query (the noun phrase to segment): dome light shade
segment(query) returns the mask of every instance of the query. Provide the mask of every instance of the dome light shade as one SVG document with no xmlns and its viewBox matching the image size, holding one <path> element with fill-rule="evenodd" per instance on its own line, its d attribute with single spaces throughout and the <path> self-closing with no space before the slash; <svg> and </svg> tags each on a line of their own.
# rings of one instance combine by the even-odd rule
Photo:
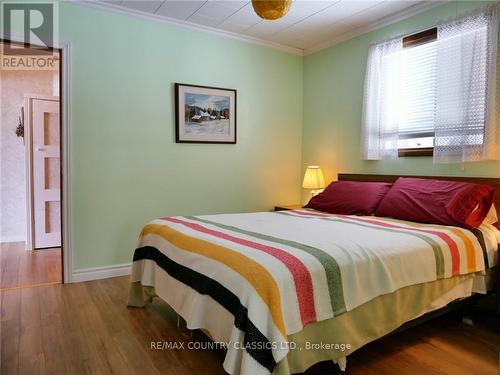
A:
<svg viewBox="0 0 500 375">
<path fill-rule="evenodd" d="M 287 14 L 291 6 L 292 0 L 252 0 L 252 5 L 257 15 L 262 18 L 266 20 L 275 20 L 280 18 Z"/>
</svg>

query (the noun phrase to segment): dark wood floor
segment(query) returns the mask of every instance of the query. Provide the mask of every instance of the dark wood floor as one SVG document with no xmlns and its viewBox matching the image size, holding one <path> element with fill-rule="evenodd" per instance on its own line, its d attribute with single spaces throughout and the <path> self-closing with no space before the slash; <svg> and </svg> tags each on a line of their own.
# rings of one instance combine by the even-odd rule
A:
<svg viewBox="0 0 500 375">
<path fill-rule="evenodd" d="M 0 244 L 0 268 L 1 272 L 0 283 L 0 289 L 26 287 L 48 284 L 58 283 L 62 283 L 61 258 L 61 248 L 44 249 L 32 251 L 25 251 L 25 242 L 17 242 L 15 243 L 4 243 Z"/>
<path fill-rule="evenodd" d="M 158 300 L 143 309 L 126 307 L 128 276 L 83 283 L 5 290 L 1 291 L 1 374 L 172 374 L 176 375 L 199 374 L 207 375 L 224 374 L 222 364 L 224 355 L 223 351 L 151 350 L 151 341 L 186 341 L 191 340 L 176 329 L 176 320 L 173 311 L 164 303 Z M 498 367 L 500 344 L 500 327 L 482 318 L 485 322 L 473 327 L 464 325 L 454 315 L 446 315 L 435 320 L 374 342 L 361 349 L 349 358 L 347 374 L 475 374 L 498 374 Z M 324 362 L 307 371 L 307 375 L 322 375 L 332 373 L 333 366 Z M 201 333 L 195 333 L 194 340 L 206 340 Z"/>
</svg>

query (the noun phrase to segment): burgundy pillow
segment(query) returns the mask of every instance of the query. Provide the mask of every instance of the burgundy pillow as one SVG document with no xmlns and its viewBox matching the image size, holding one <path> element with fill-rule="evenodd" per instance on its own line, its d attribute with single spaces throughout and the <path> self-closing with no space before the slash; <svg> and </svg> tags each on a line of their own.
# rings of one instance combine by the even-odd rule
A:
<svg viewBox="0 0 500 375">
<path fill-rule="evenodd" d="M 493 202 L 494 188 L 490 186 L 470 183 L 438 180 L 400 177 L 382 200 L 375 212 L 375 216 L 385 216 L 404 220 L 445 225 L 460 226 L 470 228 L 475 228 L 479 226 L 486 216 Z"/>
<path fill-rule="evenodd" d="M 372 215 L 378 204 L 391 187 L 391 183 L 371 182 L 340 181 L 333 182 L 321 193 L 312 198 L 305 207 L 336 214 L 357 215 Z"/>
</svg>

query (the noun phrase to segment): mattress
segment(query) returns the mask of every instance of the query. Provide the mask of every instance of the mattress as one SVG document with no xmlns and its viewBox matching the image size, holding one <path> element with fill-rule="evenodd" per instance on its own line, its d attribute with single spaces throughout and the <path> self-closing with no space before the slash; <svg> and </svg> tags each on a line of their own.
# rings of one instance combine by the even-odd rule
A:
<svg viewBox="0 0 500 375">
<path fill-rule="evenodd" d="M 487 271 L 498 259 L 496 233 L 483 228 L 472 231 L 460 228 L 413 223 L 384 218 L 332 215 L 309 210 L 188 217 L 173 217 L 156 220 L 144 226 L 134 258 L 129 305 L 143 305 L 154 295 L 158 295 L 168 303 L 187 321 L 190 328 L 205 328 L 215 340 L 229 343 L 223 369 L 232 374 L 288 373 L 290 358 L 294 358 L 291 338 L 323 322 L 339 319 L 366 304 L 409 287 L 468 276 L 471 294 L 474 277 Z M 411 311 L 395 322 L 413 319 L 416 313 Z M 367 333 L 363 343 L 372 339 Z M 428 307 L 420 306 L 417 314 Z"/>
<path fill-rule="evenodd" d="M 289 337 L 292 348 L 287 355 L 276 367 L 273 375 L 285 375 L 303 372 L 316 363 L 327 360 L 332 360 L 337 363 L 341 369 L 345 370 L 347 362 L 346 357 L 350 354 L 364 345 L 388 334 L 410 320 L 415 319 L 427 313 L 441 308 L 455 300 L 469 297 L 472 293 L 473 275 L 464 275 L 411 286 L 400 289 L 392 293 L 380 296 L 342 315 L 321 322 L 308 325 L 300 332 Z"/>
</svg>

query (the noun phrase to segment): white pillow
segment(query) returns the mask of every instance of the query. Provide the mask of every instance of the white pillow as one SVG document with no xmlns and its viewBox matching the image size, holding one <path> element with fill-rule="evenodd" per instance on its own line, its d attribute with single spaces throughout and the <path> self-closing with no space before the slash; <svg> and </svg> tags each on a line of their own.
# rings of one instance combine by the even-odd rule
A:
<svg viewBox="0 0 500 375">
<path fill-rule="evenodd" d="M 482 224 L 494 224 L 498 222 L 498 217 L 497 212 L 495 206 L 495 204 L 493 203 L 485 219 L 484 219 Z"/>
</svg>

